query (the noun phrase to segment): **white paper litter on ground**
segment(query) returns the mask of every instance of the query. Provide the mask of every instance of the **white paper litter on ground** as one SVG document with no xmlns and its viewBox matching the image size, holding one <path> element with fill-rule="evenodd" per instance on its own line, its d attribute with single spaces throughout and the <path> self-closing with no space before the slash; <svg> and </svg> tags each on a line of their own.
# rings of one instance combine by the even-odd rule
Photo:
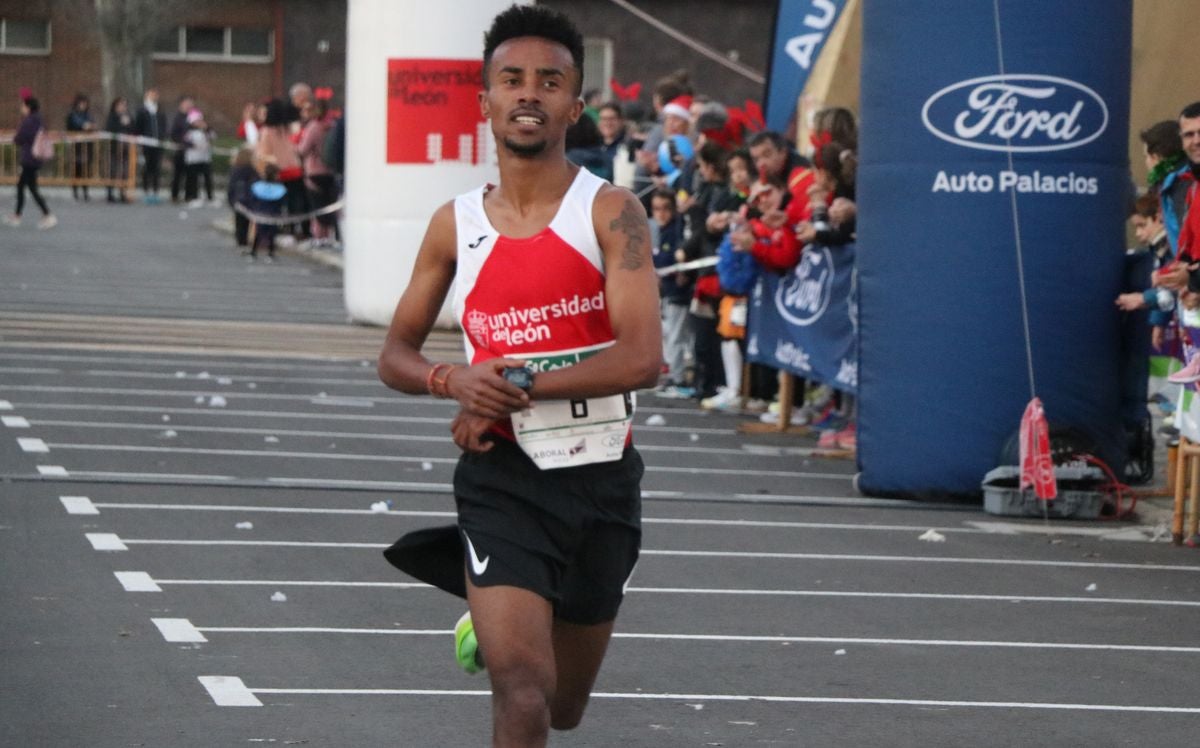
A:
<svg viewBox="0 0 1200 748">
<path fill-rule="evenodd" d="M 1091 583 L 1086 587 L 1086 591 L 1090 592 L 1094 592 L 1098 590 L 1098 585 L 1095 583 Z"/>
<path fill-rule="evenodd" d="M 228 377 L 219 377 L 216 382 L 220 385 L 232 385 L 232 379 Z"/>
<path fill-rule="evenodd" d="M 431 471 L 433 468 L 433 464 L 428 461 L 424 461 L 420 464 L 423 471 Z"/>
<path fill-rule="evenodd" d="M 196 375 L 196 379 L 204 380 L 209 379 L 211 375 L 207 371 L 203 371 Z"/>
<path fill-rule="evenodd" d="M 270 597 L 271 601 L 276 602 L 283 602 L 287 601 L 287 596 L 283 592 L 277 591 Z"/>
<path fill-rule="evenodd" d="M 661 426 L 666 424 L 666 420 L 660 414 L 654 414 L 646 418 L 645 425 L 650 426 Z"/>
<path fill-rule="evenodd" d="M 946 536 L 933 529 L 929 529 L 919 537 L 919 540 L 929 542 L 945 542 Z"/>
<path fill-rule="evenodd" d="M 176 371 L 174 375 L 175 377 L 180 379 L 185 378 L 186 378 L 187 375 L 185 371 Z"/>
<path fill-rule="evenodd" d="M 692 434 L 689 434 L 689 440 L 692 442 L 698 442 L 700 438 L 699 434 L 694 433 L 690 433 Z"/>
<path fill-rule="evenodd" d="M 253 525 L 252 522 L 246 521 L 236 523 L 235 528 L 241 530 L 246 530 L 253 529 Z"/>
<path fill-rule="evenodd" d="M 197 404 L 203 404 L 205 400 L 206 399 L 202 396 L 196 396 L 193 401 Z"/>
<path fill-rule="evenodd" d="M 209 400 L 209 407 L 225 407 L 227 403 L 226 399 L 222 396 L 218 395 L 212 395 Z"/>
<path fill-rule="evenodd" d="M 252 390 L 257 388 L 257 384 L 253 382 L 251 382 L 247 384 L 247 388 Z"/>
<path fill-rule="evenodd" d="M 389 509 L 387 502 L 383 501 L 379 501 L 371 504 L 370 510 L 375 513 L 386 513 Z"/>
<path fill-rule="evenodd" d="M 844 649 L 839 649 L 834 652 L 834 654 L 839 656 L 848 654 L 846 653 L 848 652 Z"/>
<path fill-rule="evenodd" d="M 162 438 L 174 438 L 178 435 L 176 431 L 168 429 L 161 433 Z"/>
<path fill-rule="evenodd" d="M 170 422 L 171 419 L 169 415 L 165 414 L 163 415 L 162 416 L 162 421 L 165 422 Z"/>
<path fill-rule="evenodd" d="M 273 435 L 269 435 L 264 437 L 264 442 L 269 443 L 279 443 L 279 438 Z"/>
</svg>

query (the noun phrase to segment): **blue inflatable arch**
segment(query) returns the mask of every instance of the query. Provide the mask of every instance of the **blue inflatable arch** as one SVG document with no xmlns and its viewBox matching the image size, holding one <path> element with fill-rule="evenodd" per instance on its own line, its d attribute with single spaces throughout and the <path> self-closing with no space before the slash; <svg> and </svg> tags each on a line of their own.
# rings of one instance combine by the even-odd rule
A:
<svg viewBox="0 0 1200 748">
<path fill-rule="evenodd" d="M 1130 177 L 1127 160 L 1131 43 L 1131 0 L 1091 0 L 1084 5 L 1033 0 L 866 0 L 864 7 L 859 185 L 860 407 L 858 440 L 859 486 L 866 494 L 913 495 L 974 494 L 1018 423 L 1031 394 L 1017 244 L 1023 263 L 1033 378 L 1051 424 L 1075 427 L 1095 442 L 1099 456 L 1119 471 L 1124 461 L 1124 435 L 1120 417 L 1118 317 L 1113 302 L 1120 289 Z"/>
</svg>

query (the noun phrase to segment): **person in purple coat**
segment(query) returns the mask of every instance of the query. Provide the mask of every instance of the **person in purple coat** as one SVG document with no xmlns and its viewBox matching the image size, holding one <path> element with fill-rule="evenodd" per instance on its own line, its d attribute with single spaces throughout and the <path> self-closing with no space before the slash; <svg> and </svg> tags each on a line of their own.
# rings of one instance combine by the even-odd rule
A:
<svg viewBox="0 0 1200 748">
<path fill-rule="evenodd" d="M 38 133 L 43 127 L 39 112 L 40 106 L 37 98 L 29 97 L 22 100 L 22 118 L 13 141 L 20 150 L 21 173 L 17 185 L 17 196 L 16 209 L 13 215 L 4 217 L 4 223 L 15 227 L 20 225 L 24 204 L 26 187 L 44 215 L 37 226 L 42 229 L 48 229 L 57 224 L 57 219 L 50 211 L 41 195 L 37 185 L 37 173 L 42 163 L 33 155 L 33 145 Z"/>
</svg>

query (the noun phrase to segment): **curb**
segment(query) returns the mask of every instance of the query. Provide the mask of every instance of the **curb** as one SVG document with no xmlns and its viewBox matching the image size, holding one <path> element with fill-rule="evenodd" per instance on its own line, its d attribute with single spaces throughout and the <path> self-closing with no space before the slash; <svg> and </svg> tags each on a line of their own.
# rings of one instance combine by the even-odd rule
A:
<svg viewBox="0 0 1200 748">
<path fill-rule="evenodd" d="M 324 266 L 344 270 L 344 258 L 343 253 L 329 250 L 304 248 L 296 246 L 280 247 L 276 249 L 277 254 L 303 259 Z M 232 221 L 226 218 L 219 218 L 212 221 L 212 227 L 219 232 L 232 236 L 234 232 L 234 226 Z"/>
</svg>

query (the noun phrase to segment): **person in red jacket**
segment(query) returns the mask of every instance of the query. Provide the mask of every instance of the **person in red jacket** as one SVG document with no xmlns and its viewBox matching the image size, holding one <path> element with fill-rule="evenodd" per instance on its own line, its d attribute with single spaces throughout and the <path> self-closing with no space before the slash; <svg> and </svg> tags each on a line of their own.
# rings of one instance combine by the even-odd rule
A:
<svg viewBox="0 0 1200 748">
<path fill-rule="evenodd" d="M 797 239 L 793 225 L 789 223 L 786 216 L 785 205 L 792 197 L 774 183 L 756 183 L 752 189 L 745 216 L 746 221 L 733 230 L 730 238 L 735 251 L 749 251 L 764 269 L 781 274 L 792 269 L 799 261 L 802 246 Z"/>
</svg>

